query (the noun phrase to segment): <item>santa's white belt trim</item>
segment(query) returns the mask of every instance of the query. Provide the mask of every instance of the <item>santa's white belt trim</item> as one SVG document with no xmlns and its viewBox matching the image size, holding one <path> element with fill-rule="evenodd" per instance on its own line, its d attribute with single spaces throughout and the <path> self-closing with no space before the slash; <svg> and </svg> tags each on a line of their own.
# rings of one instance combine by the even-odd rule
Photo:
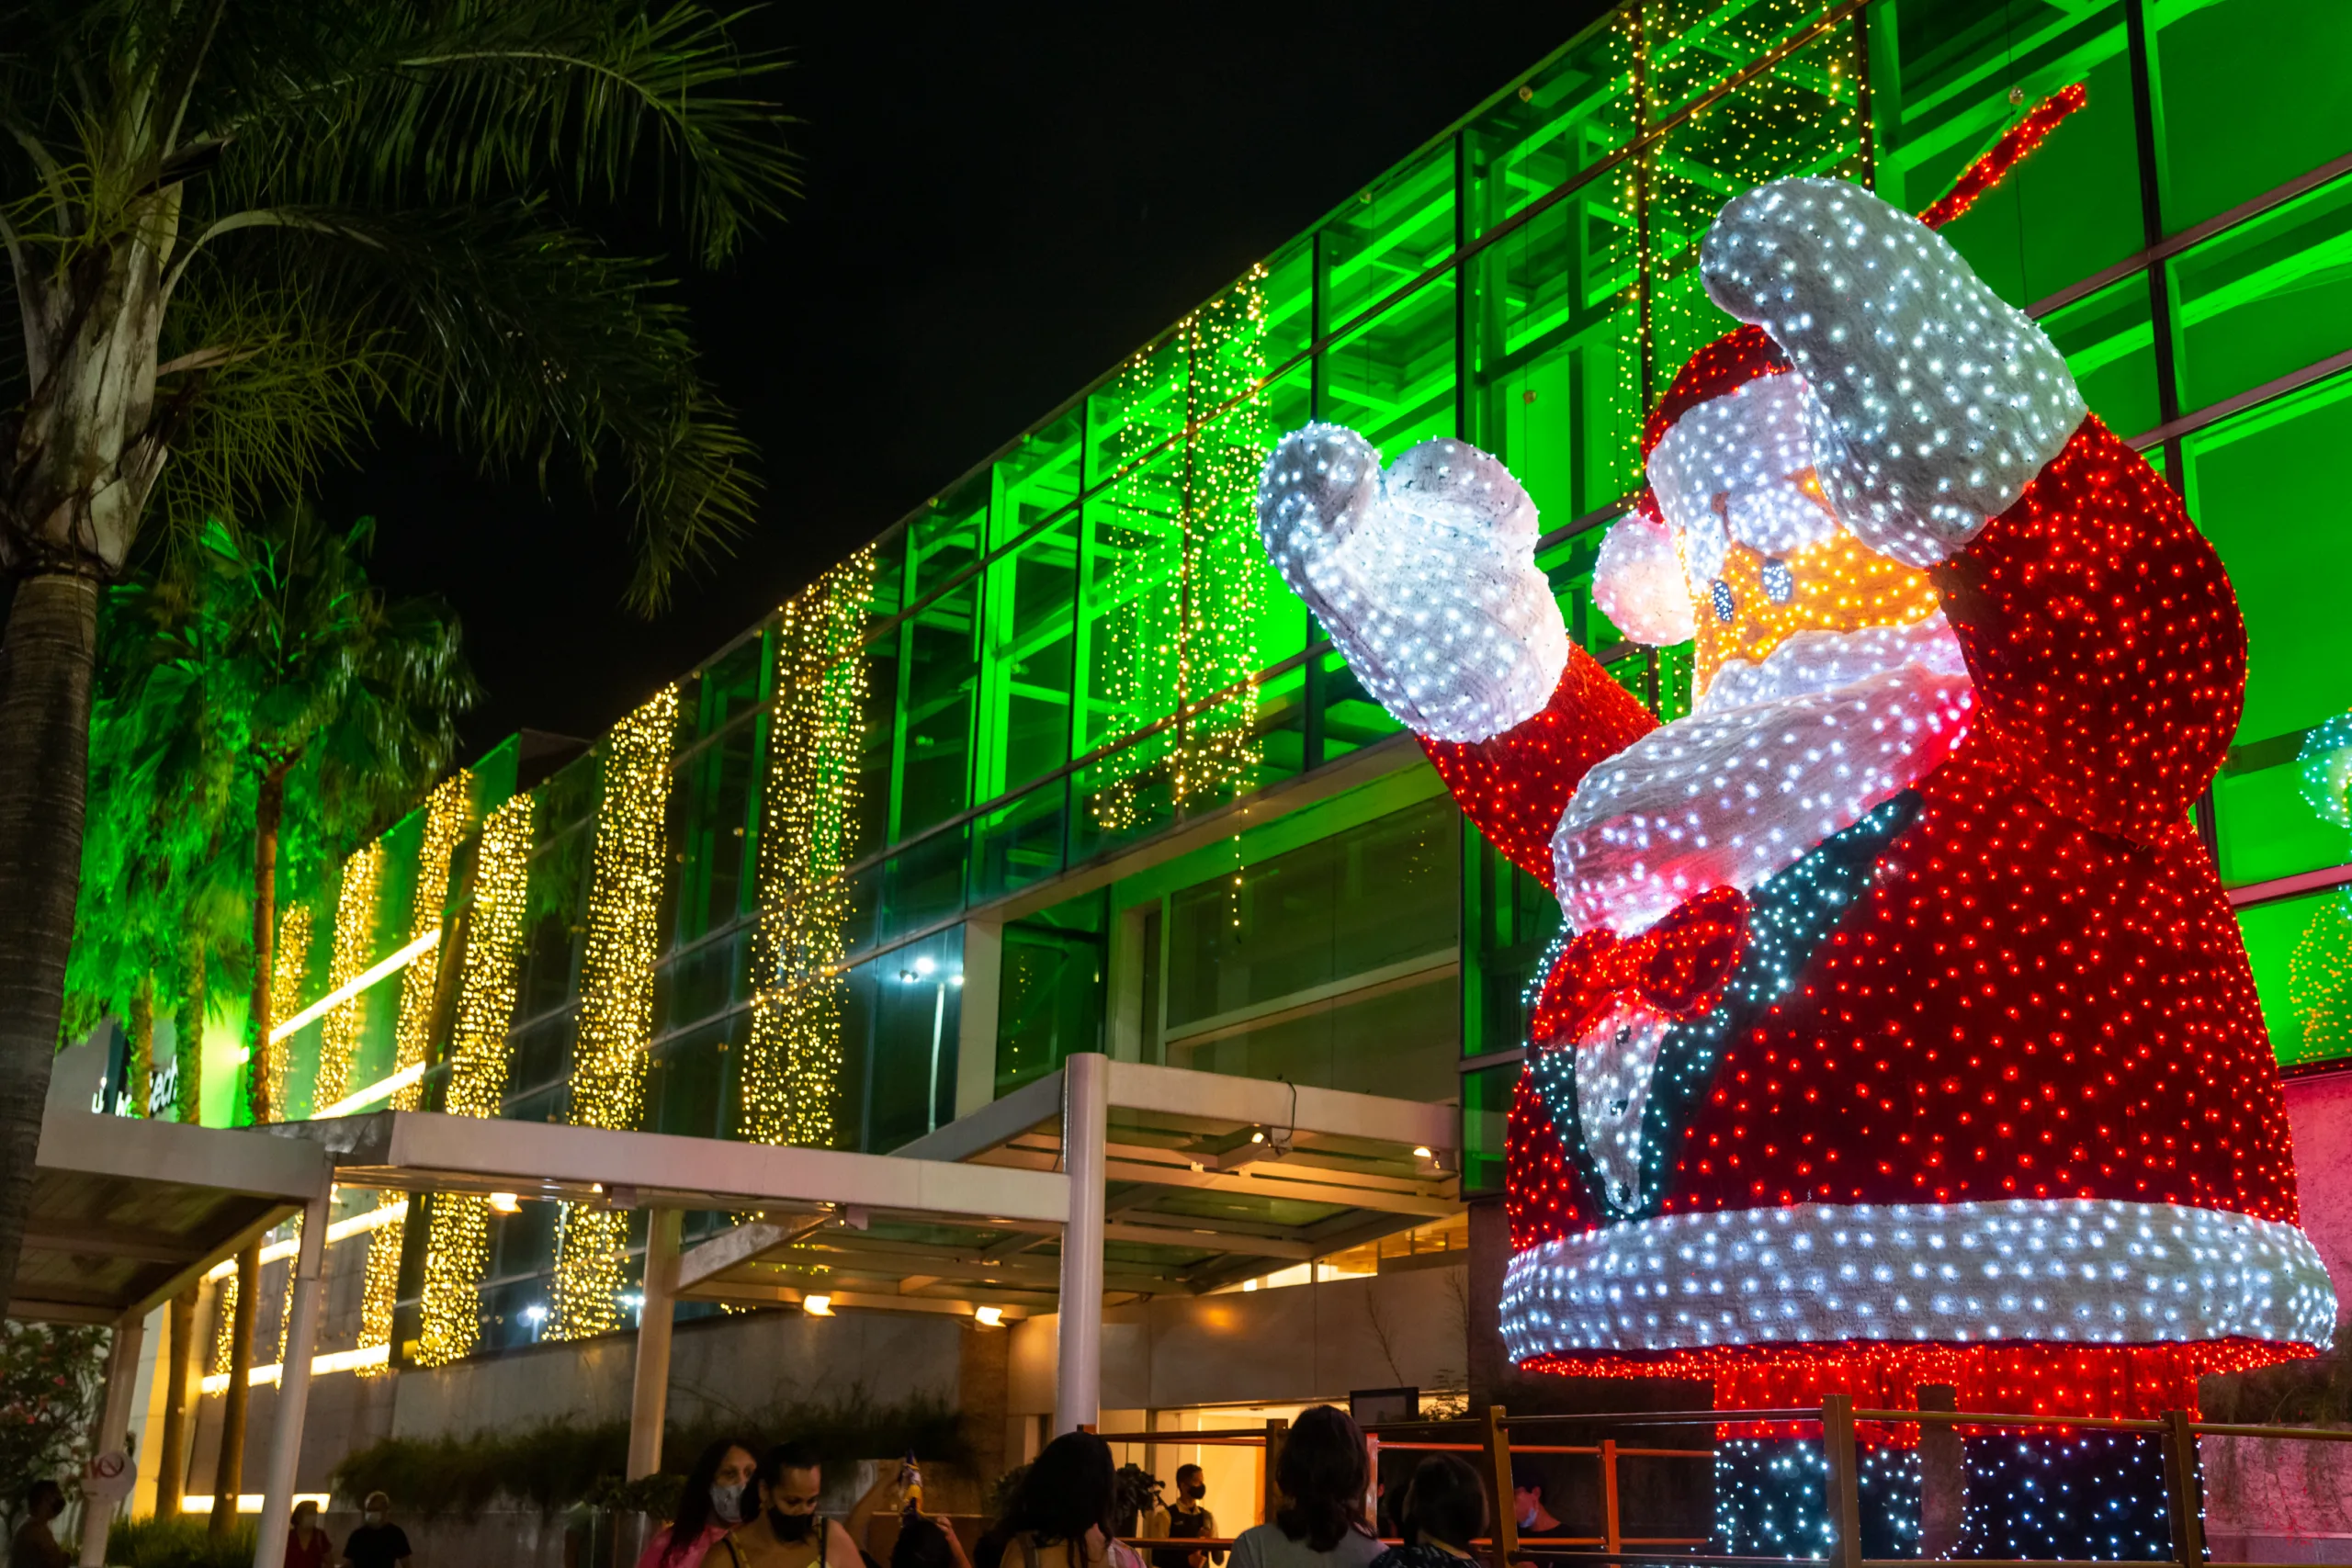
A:
<svg viewBox="0 0 2352 1568">
<path fill-rule="evenodd" d="M 2240 1337 L 2324 1347 L 2333 1337 L 2337 1301 L 2312 1242 L 2295 1225 L 2208 1209 L 2112 1200 L 2017 1200 L 1949 1204 L 1823 1205 L 1692 1213 L 1615 1224 L 1515 1253 L 1507 1268 L 1501 1307 L 1503 1338 L 1514 1363 L 1538 1356 L 1643 1352 L 1751 1345 L 1882 1341 L 2042 1341 L 2120 1345 Z"/>
</svg>

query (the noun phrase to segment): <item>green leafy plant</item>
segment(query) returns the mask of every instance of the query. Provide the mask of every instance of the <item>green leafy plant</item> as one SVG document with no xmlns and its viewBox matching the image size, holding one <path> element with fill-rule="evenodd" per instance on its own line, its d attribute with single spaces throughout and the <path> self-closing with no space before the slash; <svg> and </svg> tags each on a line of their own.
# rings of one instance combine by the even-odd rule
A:
<svg viewBox="0 0 2352 1568">
<path fill-rule="evenodd" d="M 1160 1479 L 1131 1462 L 1121 1466 L 1114 1473 L 1114 1509 L 1117 1533 L 1125 1537 L 1135 1534 L 1141 1517 L 1159 1505 L 1159 1495 L 1163 1485 Z"/>
<path fill-rule="evenodd" d="M 85 1325 L 33 1324 L 0 1320 L 0 1490 L 12 1514 L 33 1482 L 45 1478 L 66 1483 L 79 1472 L 89 1453 L 89 1434 L 95 1421 L 108 1333 L 105 1328 Z"/>
<path fill-rule="evenodd" d="M 220 1534 L 210 1533 L 205 1517 L 185 1516 L 173 1517 L 151 1517 L 117 1522 L 107 1537 L 107 1558 L 113 1568 L 245 1568 L 254 1561 L 257 1535 L 254 1523 L 243 1522 Z"/>
</svg>

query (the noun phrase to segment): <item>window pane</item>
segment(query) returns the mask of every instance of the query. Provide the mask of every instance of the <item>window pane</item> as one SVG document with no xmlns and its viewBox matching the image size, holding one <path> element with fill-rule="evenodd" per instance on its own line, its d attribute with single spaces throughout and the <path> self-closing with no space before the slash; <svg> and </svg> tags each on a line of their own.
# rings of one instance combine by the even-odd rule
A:
<svg viewBox="0 0 2352 1568">
<path fill-rule="evenodd" d="M 2352 620 L 2343 613 L 2343 573 L 2315 560 L 2313 536 L 2295 521 L 2337 517 L 2342 512 L 2339 453 L 2352 449 L 2352 377 L 2343 376 L 2257 409 L 2193 436 L 2187 444 L 2189 510 L 2222 556 L 2246 623 L 2249 646 L 2248 688 L 2238 739 L 2244 745 L 2309 727 L 2344 708 L 2344 671 L 2352 666 Z"/>
<path fill-rule="evenodd" d="M 752 783 L 757 735 L 754 715 L 745 712 L 734 725 L 687 756 L 671 792 L 673 877 L 664 879 L 676 908 L 673 941 L 691 942 L 734 918 L 743 908 L 748 831 L 753 808 Z M 714 682 L 707 677 L 700 683 L 707 706 L 716 706 Z M 749 645 L 756 650 L 767 644 L 764 636 Z"/>
<path fill-rule="evenodd" d="M 1559 902 L 1539 880 L 1508 862 L 1465 821 L 1464 855 L 1469 879 L 1465 909 L 1473 927 L 1464 946 L 1473 972 L 1464 986 L 1465 1026 L 1463 1043 L 1465 1055 L 1475 1055 L 1516 1049 L 1527 1043 L 1528 1010 L 1523 997 L 1562 921 Z"/>
<path fill-rule="evenodd" d="M 2341 179 L 2185 254 L 2172 262 L 2181 346 L 2177 362 L 2183 411 L 2198 410 L 2317 361 L 2352 339 L 2352 179 Z"/>
<path fill-rule="evenodd" d="M 2239 919 L 2274 1051 L 2284 1066 L 2337 1059 L 2352 1055 L 2352 906 L 2346 889 L 2333 889 L 2240 910 Z"/>
<path fill-rule="evenodd" d="M 1627 183 L 1613 176 L 1586 187 L 1490 246 L 1470 264 L 1468 439 L 1505 460 L 1534 499 L 1544 527 L 1557 527 L 1639 487 L 1640 402 L 1629 367 L 1638 328 Z"/>
<path fill-rule="evenodd" d="M 1176 446 L 1085 503 L 1080 577 L 1085 593 L 1079 609 L 1077 663 L 1083 679 L 1084 704 L 1074 745 L 1087 751 L 1173 712 L 1176 695 L 1175 652 L 1183 553 L 1180 516 L 1185 465 L 1182 448 Z"/>
<path fill-rule="evenodd" d="M 1473 231 L 1481 234 L 1630 141 L 1633 107 L 1626 32 L 1620 27 L 1605 25 L 1476 121 L 1464 133 L 1473 193 Z"/>
<path fill-rule="evenodd" d="M 2303 739 L 2301 730 L 2235 750 L 2214 781 L 2222 877 L 2226 886 L 2239 886 L 2352 861 L 2345 829 L 2321 817 L 2307 802 L 2296 757 Z"/>
<path fill-rule="evenodd" d="M 902 627 L 898 795 L 890 833 L 895 840 L 961 811 L 969 802 L 972 730 L 978 682 L 977 621 L 982 585 L 979 576 L 957 576 L 979 558 L 986 528 L 986 490 L 972 497 L 951 500 L 914 526 L 910 558 L 910 590 L 919 604 L 947 584 L 954 584 L 912 615 Z"/>
<path fill-rule="evenodd" d="M 1453 149 L 1450 142 L 1434 148 L 1327 222 L 1317 236 L 1322 281 L 1321 330 L 1327 333 L 1336 331 L 1453 254 L 1455 224 Z"/>
<path fill-rule="evenodd" d="M 1315 246 L 1312 234 L 1294 242 L 1265 265 L 1265 276 L 1256 286 L 1262 290 L 1266 367 L 1272 370 L 1300 356 L 1311 346 L 1315 333 L 1313 291 Z"/>
<path fill-rule="evenodd" d="M 2352 56 L 2352 8 L 2335 0 L 2223 0 L 2220 4 L 2161 0 L 2150 6 L 2166 168 L 2165 215 L 2170 231 L 2191 226 L 2346 152 L 2344 62 Z"/>
<path fill-rule="evenodd" d="M 2132 85 L 2120 4 L 1984 6 L 1977 0 L 1904 0 L 1871 10 L 1875 62 L 1893 57 L 1897 70 L 1874 69 L 1872 83 L 1880 193 L 1913 212 L 1928 207 L 2023 110 L 2008 101 L 2014 85 L 2027 106 L 2075 82 L 2086 85 L 2087 102 L 1988 195 L 1942 231 L 1985 281 L 2012 304 L 2027 305 L 2143 248 L 2146 238 L 2141 206 Z"/>
<path fill-rule="evenodd" d="M 976 904 L 1000 897 L 1061 871 L 1068 833 L 1068 780 L 1057 779 L 1037 785 L 1007 805 L 976 818 L 971 827 L 971 898 Z"/>
<path fill-rule="evenodd" d="M 2155 428 L 2161 422 L 2157 394 L 2148 278 L 2140 273 L 2043 319 L 2040 323 L 2066 359 L 2087 405 L 2117 434 L 2127 439 Z"/>
<path fill-rule="evenodd" d="M 843 1011 L 843 1066 L 834 1146 L 884 1154 L 953 1120 L 962 972 L 962 933 L 959 928 L 882 955 L 852 970 Z"/>
<path fill-rule="evenodd" d="M 1318 378 L 1318 417 L 1359 430 L 1390 461 L 1418 441 L 1456 434 L 1454 277 L 1450 274 L 1422 288 L 1334 347 L 1323 357 Z"/>
<path fill-rule="evenodd" d="M 1464 1196 L 1499 1191 L 1504 1188 L 1504 1161 L 1508 1112 L 1523 1068 L 1516 1064 L 1508 1064 L 1461 1076 L 1464 1156 L 1460 1185 Z"/>
<path fill-rule="evenodd" d="M 1045 913 L 1039 919 L 1007 926 L 1004 931 L 995 1090 L 1000 1096 L 1056 1068 L 1070 1053 L 1102 1049 L 1104 958 L 1101 895 L 1091 895 Z"/>
<path fill-rule="evenodd" d="M 1073 513 L 989 568 L 986 696 L 977 754 L 976 800 L 989 799 L 1066 762 L 1071 734 L 1071 660 L 1081 520 Z"/>
<path fill-rule="evenodd" d="M 1449 800 L 1439 797 L 1196 885 L 1170 897 L 1166 1018 L 1171 1045 L 1181 1043 L 1184 1031 L 1354 978 L 1408 970 L 1440 955 L 1450 964 L 1458 898 L 1458 816 Z"/>
</svg>

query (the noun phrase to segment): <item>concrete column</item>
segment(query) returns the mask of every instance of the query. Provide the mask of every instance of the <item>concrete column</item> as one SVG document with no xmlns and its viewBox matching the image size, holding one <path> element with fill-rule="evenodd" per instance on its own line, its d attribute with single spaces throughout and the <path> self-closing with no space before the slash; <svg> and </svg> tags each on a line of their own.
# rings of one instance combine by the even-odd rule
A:
<svg viewBox="0 0 2352 1568">
<path fill-rule="evenodd" d="M 322 1263 L 332 1188 L 309 1201 L 301 1222 L 285 1352 L 265 1478 L 263 1507 L 258 1525 L 254 1568 L 283 1568 L 322 1297 Z"/>
<path fill-rule="evenodd" d="M 681 1245 L 683 1213 L 673 1209 L 656 1209 L 649 1212 L 643 1292 L 636 1346 L 632 1405 L 626 1475 L 631 1482 L 658 1472 L 666 1417 L 666 1396 L 670 1372 L 677 1269 Z"/>
<path fill-rule="evenodd" d="M 1064 1064 L 1063 1163 L 1069 1188 L 1069 1211 L 1062 1245 L 1057 1326 L 1057 1435 L 1099 1421 L 1109 1059 L 1098 1052 L 1069 1055 Z"/>
<path fill-rule="evenodd" d="M 959 1001 L 954 1117 L 960 1119 L 984 1108 L 995 1100 L 997 1041 L 1000 1019 L 1002 941 L 1001 923 L 971 919 L 964 928 L 963 981 Z"/>
<path fill-rule="evenodd" d="M 103 1402 L 95 1443 L 96 1454 L 121 1450 L 125 1446 L 138 1378 L 144 1331 L 143 1318 L 125 1317 L 115 1324 L 106 1368 Z M 103 1568 L 111 1521 L 120 1503 L 113 1498 L 101 1503 L 94 1499 L 85 1502 L 78 1562 L 85 1568 Z"/>
</svg>

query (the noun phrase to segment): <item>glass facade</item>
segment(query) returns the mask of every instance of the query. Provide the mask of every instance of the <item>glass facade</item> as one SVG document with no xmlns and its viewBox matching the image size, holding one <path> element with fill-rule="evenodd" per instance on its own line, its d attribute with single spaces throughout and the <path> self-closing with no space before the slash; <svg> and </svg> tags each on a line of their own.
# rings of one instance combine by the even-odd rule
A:
<svg viewBox="0 0 2352 1568">
<path fill-rule="evenodd" d="M 1630 648 L 1590 603 L 1599 536 L 1637 484 L 1641 422 L 1688 352 L 1728 325 L 1696 287 L 1696 243 L 1724 198 L 1784 173 L 1841 174 L 1920 209 L 2032 101 L 2080 81 L 2088 105 L 1947 234 L 1987 280 L 2048 326 L 2097 412 L 2179 484 L 2236 582 L 2253 653 L 2245 723 L 2199 821 L 2233 892 L 2279 1058 L 2291 1065 L 2341 1055 L 2346 836 L 2305 803 L 2297 760 L 2312 728 L 2352 705 L 2352 621 L 2336 612 L 2338 503 L 2318 459 L 2352 440 L 2352 164 L 2335 72 L 2352 49 L 2352 7 L 2236 0 L 1637 0 L 1592 28 L 631 716 L 667 727 L 662 784 L 606 741 L 545 778 L 520 777 L 512 744 L 471 774 L 473 824 L 523 788 L 529 840 L 500 1116 L 582 1121 L 583 1007 L 642 1046 L 639 1126 L 886 1152 L 1040 1076 L 1072 1051 L 1463 1104 L 1465 1194 L 1499 1189 L 1500 1134 L 1524 1022 L 1521 994 L 1559 919 L 1548 894 L 1467 829 L 1411 743 L 1364 694 L 1258 549 L 1250 507 L 1258 466 L 1278 434 L 1317 417 L 1356 426 L 1385 450 L 1455 434 L 1501 455 L 1528 484 L 1549 528 L 1540 551 L 1576 638 L 1656 709 L 1687 707 L 1690 655 Z M 423 1107 L 443 1104 L 452 1030 L 486 950 L 467 930 L 484 871 L 473 832 L 456 848 L 446 889 L 418 889 L 424 815 L 388 833 L 372 882 L 301 890 L 310 936 L 288 984 L 308 1003 L 445 919 L 448 937 L 425 958 Z M 380 985 L 291 1036 L 288 1090 L 296 1115 L 395 1076 L 403 1065 L 396 987 Z M 545 1333 L 566 1217 L 533 1203 L 490 1216 L 481 1348 Z M 601 931 L 628 932 L 650 987 L 584 987 Z M 413 1354 L 424 1227 L 409 1225 L 392 1356 Z M 995 966 L 986 1007 L 967 1006 L 967 959 Z"/>
</svg>

